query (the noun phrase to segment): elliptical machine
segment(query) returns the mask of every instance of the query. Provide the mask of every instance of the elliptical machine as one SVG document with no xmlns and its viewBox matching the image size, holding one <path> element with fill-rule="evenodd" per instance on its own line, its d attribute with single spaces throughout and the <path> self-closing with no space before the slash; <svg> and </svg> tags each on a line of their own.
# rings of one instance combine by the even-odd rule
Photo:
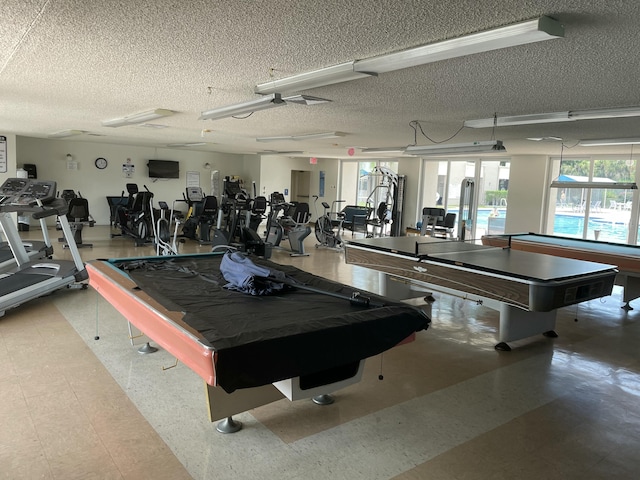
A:
<svg viewBox="0 0 640 480">
<path fill-rule="evenodd" d="M 285 235 L 283 226 L 279 220 L 280 214 L 285 210 L 287 203 L 283 194 L 279 192 L 273 192 L 270 196 L 269 204 L 270 210 L 267 220 L 267 224 L 265 240 L 266 243 L 270 243 L 274 247 L 279 247 L 281 241 Z"/>
<path fill-rule="evenodd" d="M 290 256 L 308 256 L 304 248 L 304 239 L 311 234 L 311 229 L 309 225 L 310 219 L 309 204 L 302 202 L 286 202 L 283 194 L 279 192 L 272 193 L 270 202 L 271 210 L 268 218 L 266 238 L 266 243 L 270 243 L 276 248 L 280 246 L 280 242 L 286 237 L 289 241 L 291 252 Z"/>
<path fill-rule="evenodd" d="M 150 208 L 151 213 L 154 237 L 154 241 L 156 246 L 156 255 L 160 255 L 164 256 L 171 255 L 177 255 L 178 251 L 177 234 L 180 222 L 175 219 L 173 235 L 169 228 L 174 221 L 173 208 L 168 219 L 166 214 L 169 210 L 168 204 L 163 201 L 158 201 L 159 209 L 159 218 L 155 221 L 155 215 L 156 209 L 153 208 L 153 199 L 151 199 Z M 184 242 L 183 238 L 180 243 Z"/>
<path fill-rule="evenodd" d="M 182 228 L 182 235 L 187 238 L 197 240 L 198 238 L 199 217 L 204 197 L 201 187 L 187 187 L 183 195 L 184 199 L 188 206 L 188 210 Z"/>
<path fill-rule="evenodd" d="M 216 218 L 218 213 L 218 204 L 216 196 L 205 196 L 202 204 L 202 208 L 198 218 L 198 240 L 200 244 L 212 244 L 211 234 L 211 230 L 216 222 Z"/>
<path fill-rule="evenodd" d="M 262 197 L 257 197 L 252 200 L 249 195 L 240 185 L 239 179 L 232 181 L 228 176 L 224 180 L 224 194 L 219 205 L 218 215 L 216 227 L 213 231 L 212 244 L 214 250 L 221 248 L 232 247 L 242 251 L 253 252 L 257 255 L 269 258 L 271 249 L 267 249 L 265 244 L 256 231 L 266 211 L 266 199 Z"/>
<path fill-rule="evenodd" d="M 118 206 L 116 214 L 118 226 L 121 228 L 121 234 L 111 234 L 111 237 L 118 236 L 129 236 L 133 238 L 137 247 L 151 241 L 151 236 L 154 229 L 150 211 L 151 202 L 153 198 L 153 193 L 149 191 L 145 184 L 145 191 L 139 191 L 137 184 L 129 183 L 126 187 L 129 197 L 129 199 L 126 206 Z M 124 197 L 124 190 L 122 194 Z"/>
</svg>

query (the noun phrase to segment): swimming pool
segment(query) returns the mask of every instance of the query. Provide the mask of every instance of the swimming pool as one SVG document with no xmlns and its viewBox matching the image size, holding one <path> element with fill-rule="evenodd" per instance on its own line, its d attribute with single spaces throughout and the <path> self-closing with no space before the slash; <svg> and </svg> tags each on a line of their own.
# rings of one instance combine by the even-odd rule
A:
<svg viewBox="0 0 640 480">
<path fill-rule="evenodd" d="M 616 243 L 627 243 L 628 228 L 628 224 L 622 222 L 599 217 L 590 217 L 588 224 L 588 228 L 587 239 L 595 239 L 595 231 L 599 231 L 598 240 Z M 556 214 L 554 218 L 553 234 L 571 237 L 582 238 L 584 223 L 585 218 L 577 215 L 560 214 Z M 478 209 L 477 215 L 476 236 L 481 236 L 487 231 L 488 225 L 488 218 L 493 209 Z M 506 209 L 498 209 L 499 216 L 504 217 L 506 213 Z"/>
</svg>

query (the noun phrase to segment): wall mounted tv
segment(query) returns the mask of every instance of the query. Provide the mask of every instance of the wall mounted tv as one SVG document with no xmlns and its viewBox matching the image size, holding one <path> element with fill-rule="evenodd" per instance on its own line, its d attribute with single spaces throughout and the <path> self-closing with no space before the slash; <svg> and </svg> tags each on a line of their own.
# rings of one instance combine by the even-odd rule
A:
<svg viewBox="0 0 640 480">
<path fill-rule="evenodd" d="M 149 160 L 147 165 L 149 170 L 148 176 L 151 178 L 179 178 L 179 161 L 161 160 Z"/>
</svg>

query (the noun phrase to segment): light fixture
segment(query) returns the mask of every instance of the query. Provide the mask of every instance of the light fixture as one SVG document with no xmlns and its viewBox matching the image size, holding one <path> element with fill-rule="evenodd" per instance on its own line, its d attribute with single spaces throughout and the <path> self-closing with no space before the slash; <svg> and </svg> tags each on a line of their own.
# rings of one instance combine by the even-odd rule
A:
<svg viewBox="0 0 640 480">
<path fill-rule="evenodd" d="M 179 143 L 169 144 L 165 146 L 172 148 L 193 147 L 198 146 L 202 146 L 208 144 L 205 142 L 196 142 L 192 143 Z"/>
<path fill-rule="evenodd" d="M 457 155 L 487 153 L 494 153 L 506 151 L 501 140 L 492 140 L 490 141 L 479 141 L 467 143 L 451 144 L 441 144 L 422 146 L 410 146 L 405 148 L 404 152 L 411 155 L 424 156 Z"/>
<path fill-rule="evenodd" d="M 559 112 L 519 115 L 514 116 L 496 117 L 473 120 L 468 120 L 464 122 L 464 127 L 475 128 L 481 128 L 520 125 L 563 122 L 572 121 L 570 117 L 570 112 Z"/>
<path fill-rule="evenodd" d="M 343 63 L 259 84 L 253 90 L 260 94 L 301 91 L 368 77 L 382 73 L 453 58 L 514 46 L 557 38 L 564 37 L 564 28 L 557 20 L 544 16 L 539 18 L 515 24 L 421 46 L 393 53 Z"/>
<path fill-rule="evenodd" d="M 572 120 L 608 119 L 609 118 L 623 118 L 640 116 L 640 107 L 636 106 L 632 106 L 628 107 L 619 107 L 598 109 L 571 111 L 569 114 Z"/>
<path fill-rule="evenodd" d="M 354 67 L 355 61 L 348 62 L 303 73 L 284 78 L 271 80 L 257 85 L 254 90 L 257 94 L 270 94 L 278 92 L 293 92 L 311 89 L 352 80 L 363 78 L 371 76 L 370 74 L 362 72 L 355 72 Z"/>
<path fill-rule="evenodd" d="M 202 112 L 199 118 L 201 120 L 213 120 L 231 117 L 238 115 L 244 115 L 253 113 L 253 112 L 280 106 L 286 105 L 286 103 L 278 93 L 273 94 L 249 101 L 217 108 Z"/>
<path fill-rule="evenodd" d="M 625 145 L 631 145 L 640 144 L 640 138 L 623 138 L 621 139 L 603 139 L 581 140 L 579 142 L 579 146 L 587 146 L 585 147 L 594 146 L 602 146 Z"/>
<path fill-rule="evenodd" d="M 172 110 L 164 109 L 156 109 L 152 110 L 134 114 L 102 122 L 102 125 L 106 127 L 118 127 L 138 124 L 175 114 Z"/>
<path fill-rule="evenodd" d="M 565 122 L 580 120 L 586 120 L 633 117 L 640 116 L 640 107 L 636 106 L 624 107 L 558 112 L 532 114 L 489 118 L 465 121 L 463 126 L 473 128 L 487 128 L 497 126 L 527 125 L 531 124 Z"/>
<path fill-rule="evenodd" d="M 565 28 L 557 21 L 549 17 L 544 16 L 536 19 L 467 35 L 393 53 L 356 61 L 353 69 L 358 72 L 374 73 L 378 74 L 416 66 L 462 56 L 563 37 Z"/>
<path fill-rule="evenodd" d="M 383 154 L 387 153 L 392 154 L 404 154 L 407 147 L 373 147 L 371 148 L 362 148 L 361 153 L 379 154 Z"/>
<path fill-rule="evenodd" d="M 80 135 L 86 133 L 86 131 L 80 130 L 65 130 L 57 132 L 48 135 L 48 138 L 63 138 L 67 137 Z"/>
<path fill-rule="evenodd" d="M 346 133 L 340 132 L 322 132 L 320 133 L 304 134 L 302 135 L 284 136 L 260 137 L 256 138 L 256 141 L 261 142 L 286 141 L 299 141 L 314 140 L 332 138 L 337 138 L 341 137 L 346 136 Z"/>
<path fill-rule="evenodd" d="M 299 104 L 304 105 L 313 105 L 331 102 L 331 100 L 326 99 L 318 97 L 307 95 L 294 95 L 283 98 L 284 101 L 287 102 Z"/>
<path fill-rule="evenodd" d="M 285 156 L 290 155 L 301 155 L 305 152 L 303 151 L 284 151 L 266 150 L 268 151 L 263 151 L 257 152 L 257 155 L 261 155 L 265 156 L 272 155 L 281 155 Z"/>
<path fill-rule="evenodd" d="M 545 136 L 543 137 L 527 137 L 527 140 L 533 141 L 544 142 L 556 142 L 564 140 L 560 137 L 554 136 Z"/>
</svg>

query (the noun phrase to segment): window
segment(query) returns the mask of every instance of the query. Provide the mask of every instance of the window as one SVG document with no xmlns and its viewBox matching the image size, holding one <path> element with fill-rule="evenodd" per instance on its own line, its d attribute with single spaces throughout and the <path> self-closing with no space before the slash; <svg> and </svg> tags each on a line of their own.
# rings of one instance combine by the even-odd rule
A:
<svg viewBox="0 0 640 480">
<path fill-rule="evenodd" d="M 471 179 L 473 186 L 473 211 L 469 213 L 468 206 L 463 206 L 462 214 L 467 230 L 465 234 L 465 239 L 478 238 L 486 234 L 495 234 L 504 233 L 504 225 L 507 209 L 507 200 L 510 164 L 509 160 L 479 159 L 465 160 L 423 160 L 422 197 L 422 206 L 417 210 L 420 214 L 422 207 L 442 206 L 449 213 L 457 214 L 455 231 L 458 232 L 458 222 L 461 216 L 460 201 L 464 179 Z"/>
<path fill-rule="evenodd" d="M 634 201 L 637 190 L 622 189 L 613 187 L 609 188 L 570 188 L 570 182 L 596 182 L 600 185 L 617 182 L 635 182 L 637 163 L 634 159 L 624 159 L 618 158 L 606 159 L 586 157 L 587 158 L 552 158 L 551 179 L 567 182 L 568 186 L 563 188 L 551 188 L 547 222 L 547 231 L 556 235 L 618 243 L 638 243 L 637 212 L 633 221 Z M 636 231 L 635 235 L 630 235 L 630 231 Z M 634 229 L 629 228 L 634 223 Z"/>
<path fill-rule="evenodd" d="M 378 197 L 380 189 L 375 188 L 379 186 L 380 180 L 379 176 L 375 174 L 375 167 L 384 167 L 396 173 L 398 172 L 398 161 L 368 161 L 364 162 L 350 161 L 343 161 L 341 164 L 341 188 L 340 193 L 341 199 L 345 199 L 345 205 L 354 205 L 375 207 L 382 199 Z"/>
</svg>

